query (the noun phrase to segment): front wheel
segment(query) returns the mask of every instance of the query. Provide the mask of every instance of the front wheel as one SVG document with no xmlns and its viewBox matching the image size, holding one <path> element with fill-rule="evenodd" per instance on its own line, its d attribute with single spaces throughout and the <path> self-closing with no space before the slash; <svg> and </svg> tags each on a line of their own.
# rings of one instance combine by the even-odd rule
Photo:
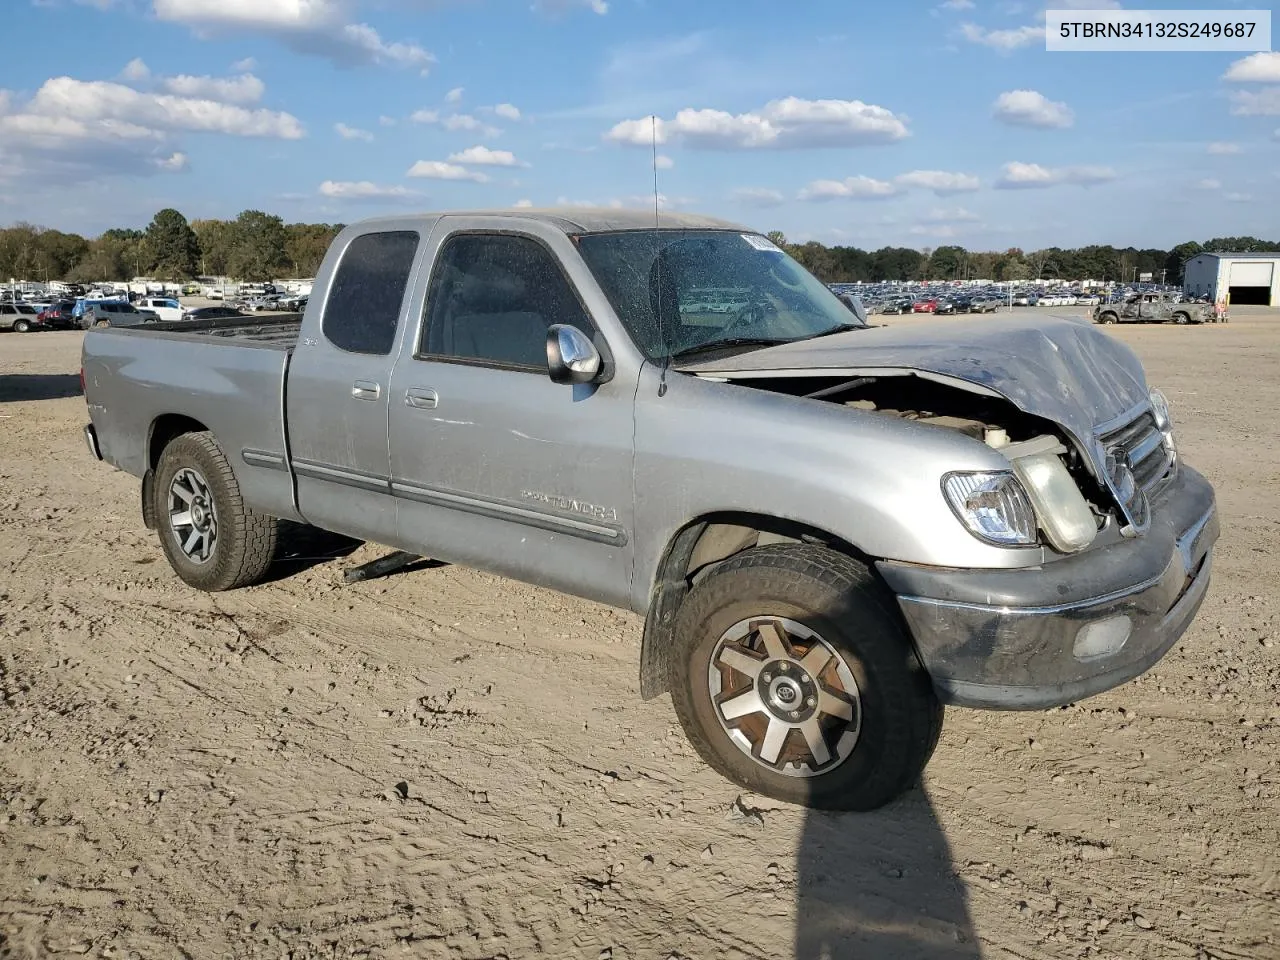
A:
<svg viewBox="0 0 1280 960">
<path fill-rule="evenodd" d="M 748 550 L 724 562 L 695 586 L 678 613 L 670 680 L 674 707 L 688 739 L 708 764 L 736 784 L 776 799 L 824 809 L 870 810 L 883 805 L 914 785 L 936 746 L 944 712 L 886 593 L 863 565 L 836 551 L 809 545 L 772 545 Z"/>
<path fill-rule="evenodd" d="M 182 434 L 166 446 L 160 458 L 153 487 L 154 507 L 162 548 L 173 570 L 186 583 L 204 591 L 222 591 L 250 585 L 262 579 L 274 557 L 278 533 L 278 522 L 245 506 L 232 467 L 210 432 Z"/>
<path fill-rule="evenodd" d="M 1117 322 L 1117 314 L 1110 312 L 1104 312 L 1099 317 L 1099 324 L 1113 324 Z"/>
</svg>

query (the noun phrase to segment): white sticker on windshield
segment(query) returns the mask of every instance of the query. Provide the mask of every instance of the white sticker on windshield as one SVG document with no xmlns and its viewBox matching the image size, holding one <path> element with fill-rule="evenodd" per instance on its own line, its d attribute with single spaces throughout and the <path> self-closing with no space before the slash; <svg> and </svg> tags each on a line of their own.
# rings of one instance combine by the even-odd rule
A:
<svg viewBox="0 0 1280 960">
<path fill-rule="evenodd" d="M 756 250 L 768 252 L 783 252 L 780 248 L 767 238 L 761 235 L 743 234 L 742 237 L 746 242 Z"/>
</svg>

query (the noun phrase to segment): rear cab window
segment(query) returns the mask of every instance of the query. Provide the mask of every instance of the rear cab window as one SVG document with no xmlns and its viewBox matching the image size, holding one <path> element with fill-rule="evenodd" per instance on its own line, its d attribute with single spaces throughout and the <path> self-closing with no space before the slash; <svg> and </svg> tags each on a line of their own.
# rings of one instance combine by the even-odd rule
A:
<svg viewBox="0 0 1280 960">
<path fill-rule="evenodd" d="M 420 239 L 417 231 L 384 231 L 359 235 L 348 244 L 333 276 L 321 321 L 322 333 L 331 344 L 347 352 L 377 355 L 389 355 L 394 345 L 404 298 L 409 282 Z"/>
</svg>

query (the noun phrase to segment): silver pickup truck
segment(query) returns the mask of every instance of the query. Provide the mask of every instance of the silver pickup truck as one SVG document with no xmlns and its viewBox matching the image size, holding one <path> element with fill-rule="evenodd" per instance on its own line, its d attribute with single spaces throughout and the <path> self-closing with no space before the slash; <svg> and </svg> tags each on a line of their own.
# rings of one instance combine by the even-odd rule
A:
<svg viewBox="0 0 1280 960">
<path fill-rule="evenodd" d="M 1153 666 L 1186 630 L 1205 595 L 1218 526 L 1212 487 L 1178 456 L 1168 406 L 1130 350 L 1084 320 L 990 318 L 871 327 L 765 236 L 703 216 L 664 215 L 660 226 L 628 211 L 519 211 L 382 218 L 347 227 L 330 248 L 303 316 L 90 330 L 82 348 L 91 453 L 142 480 L 141 512 L 179 578 L 204 591 L 252 585 L 272 563 L 279 518 L 490 571 L 644 614 L 639 691 L 647 699 L 669 690 L 687 736 L 710 765 L 738 784 L 776 798 L 827 808 L 874 809 L 914 784 L 938 741 L 944 705 L 1034 710 L 1072 702 L 1120 684 Z"/>
</svg>

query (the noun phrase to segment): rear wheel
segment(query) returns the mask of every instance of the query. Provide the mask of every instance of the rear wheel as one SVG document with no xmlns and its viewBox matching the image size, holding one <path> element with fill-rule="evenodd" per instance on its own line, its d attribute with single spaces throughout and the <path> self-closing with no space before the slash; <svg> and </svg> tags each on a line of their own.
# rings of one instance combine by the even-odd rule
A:
<svg viewBox="0 0 1280 960">
<path fill-rule="evenodd" d="M 28 321 L 19 319 L 13 323 L 13 329 L 15 332 L 22 333 L 29 332 L 30 326 Z"/>
<path fill-rule="evenodd" d="M 1172 319 L 1175 324 L 1186 324 L 1190 322 L 1190 315 L 1184 312 L 1176 312 L 1172 315 Z"/>
<path fill-rule="evenodd" d="M 871 810 L 890 801 L 915 783 L 937 744 L 944 713 L 885 592 L 864 566 L 844 555 L 818 546 L 775 545 L 751 549 L 727 560 L 695 586 L 678 613 L 670 682 L 675 710 L 689 740 L 708 764 L 736 784 L 776 799 L 827 809 Z"/>
<path fill-rule="evenodd" d="M 1104 324 L 1113 324 L 1117 322 L 1117 315 L 1113 312 L 1103 312 L 1099 317 L 1099 323 Z"/>
<path fill-rule="evenodd" d="M 210 432 L 183 434 L 170 442 L 161 455 L 153 487 L 154 507 L 162 549 L 175 573 L 189 585 L 208 591 L 221 591 L 251 585 L 263 577 L 274 557 L 278 533 L 278 521 L 246 507 L 230 464 Z"/>
</svg>

